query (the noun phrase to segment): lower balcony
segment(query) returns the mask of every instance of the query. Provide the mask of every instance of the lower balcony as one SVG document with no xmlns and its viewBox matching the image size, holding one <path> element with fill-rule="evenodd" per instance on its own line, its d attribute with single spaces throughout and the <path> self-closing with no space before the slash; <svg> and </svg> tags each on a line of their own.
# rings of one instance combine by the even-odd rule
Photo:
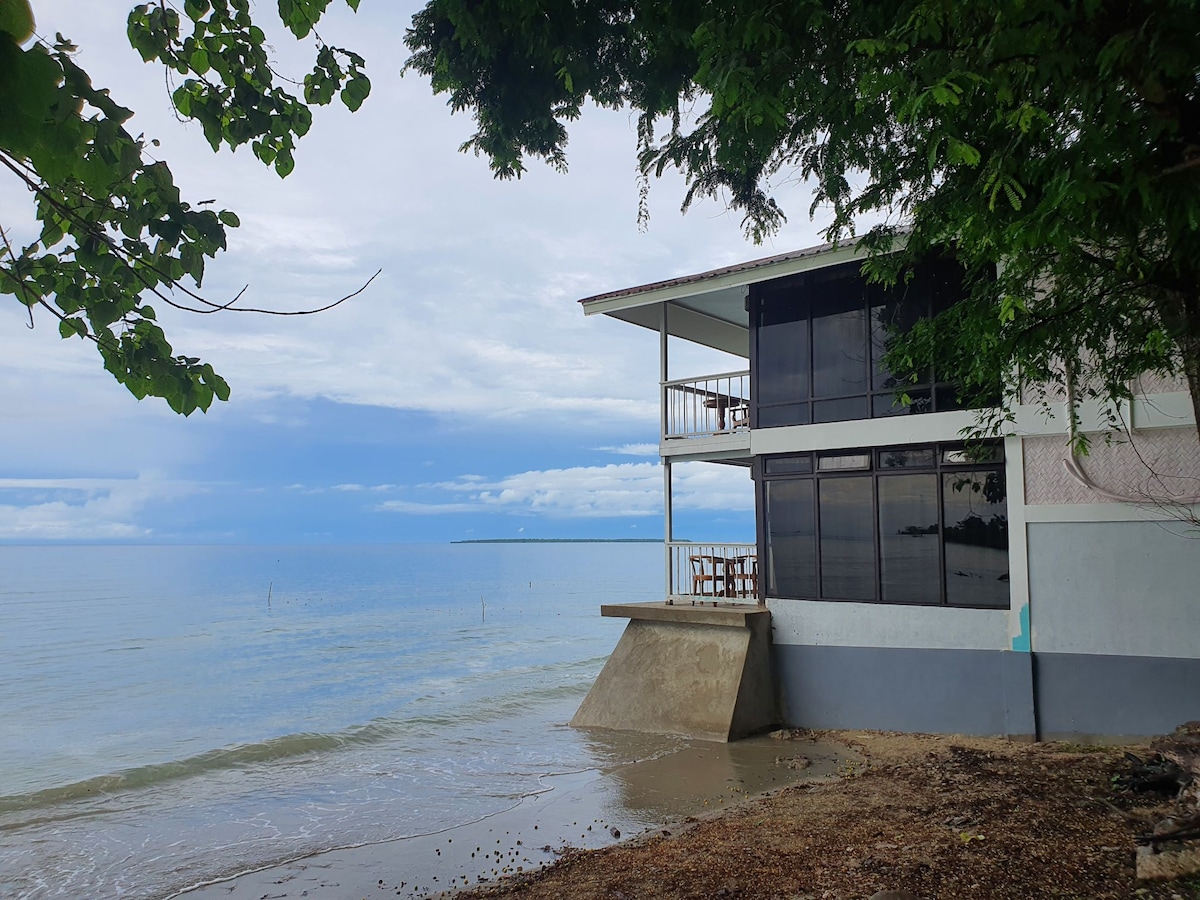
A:
<svg viewBox="0 0 1200 900">
<path fill-rule="evenodd" d="M 757 546 L 749 543 L 727 543 L 721 544 L 671 541 L 667 544 L 669 579 L 667 603 L 713 604 L 761 604 L 759 590 Z"/>
</svg>

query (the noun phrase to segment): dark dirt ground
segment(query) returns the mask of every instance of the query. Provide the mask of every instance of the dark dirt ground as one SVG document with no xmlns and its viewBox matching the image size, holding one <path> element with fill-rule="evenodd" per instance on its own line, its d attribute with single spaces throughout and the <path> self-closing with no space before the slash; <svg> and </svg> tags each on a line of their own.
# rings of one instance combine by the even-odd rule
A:
<svg viewBox="0 0 1200 900">
<path fill-rule="evenodd" d="M 457 900 L 492 898 L 631 900 L 683 900 L 689 898 L 762 898 L 768 900 L 864 900 L 882 889 L 906 889 L 924 900 L 1063 898 L 1146 898 L 1150 900 L 1200 900 L 1200 876 L 1160 884 L 1135 880 L 1135 835 L 1147 831 L 1148 809 L 1167 802 L 1156 795 L 1131 795 L 1121 789 L 1119 776 L 1129 769 L 1123 749 L 1053 743 L 1025 744 L 993 739 L 856 732 L 793 733 L 780 747 L 785 755 L 802 754 L 807 740 L 841 741 L 861 753 L 863 763 L 846 763 L 832 779 L 794 785 L 711 816 L 654 831 L 634 841 L 598 850 L 565 852 L 555 864 L 535 873 L 456 895 Z"/>
</svg>

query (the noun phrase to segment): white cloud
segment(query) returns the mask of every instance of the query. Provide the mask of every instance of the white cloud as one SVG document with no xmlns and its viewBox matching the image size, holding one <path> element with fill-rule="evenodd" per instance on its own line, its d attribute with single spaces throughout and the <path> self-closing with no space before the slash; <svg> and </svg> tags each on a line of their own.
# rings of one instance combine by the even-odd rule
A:
<svg viewBox="0 0 1200 900">
<path fill-rule="evenodd" d="M 376 506 L 375 510 L 412 515 L 440 515 L 458 513 L 470 513 L 479 511 L 479 507 L 471 503 L 427 503 L 399 500 L 390 500 Z"/>
<path fill-rule="evenodd" d="M 643 457 L 659 457 L 659 447 L 656 443 L 628 443 L 618 446 L 605 446 L 594 448 L 599 452 L 605 452 L 620 455 Z"/>
<path fill-rule="evenodd" d="M 425 491 L 442 492 L 448 499 L 423 501 L 389 500 L 374 507 L 381 511 L 418 515 L 478 512 L 501 512 L 557 518 L 581 518 L 662 516 L 663 510 L 663 473 L 657 463 L 624 463 L 609 465 L 528 471 L 490 480 L 472 476 L 418 486 Z M 677 464 L 673 470 L 673 500 L 675 508 L 720 511 L 744 511 L 753 509 L 753 488 L 745 468 L 699 463 Z"/>
<path fill-rule="evenodd" d="M 283 395 L 519 421 L 533 427 L 577 428 L 600 422 L 645 426 L 657 418 L 657 340 L 651 333 L 620 323 L 584 319 L 576 301 L 580 296 L 695 271 L 817 241 L 816 230 L 802 215 L 809 202 L 802 189 L 788 196 L 795 220 L 770 248 L 752 247 L 742 239 L 737 219 L 715 203 L 700 204 L 685 218 L 676 209 L 685 187 L 671 174 L 653 187 L 651 229 L 640 234 L 636 223 L 635 128 L 627 112 L 590 109 L 571 129 L 570 175 L 561 175 L 535 161 L 520 182 L 496 182 L 483 160 L 456 151 L 472 127 L 468 116 L 453 116 L 421 77 L 398 75 L 397 46 L 409 17 L 421 4 L 365 4 L 357 15 L 335 8 L 321 32 L 367 57 L 373 95 L 358 113 L 318 108 L 312 131 L 299 143 L 296 171 L 283 182 L 245 152 L 212 154 L 197 127 L 174 121 L 161 82 L 127 45 L 122 29 L 128 2 L 80 3 L 46 0 L 38 4 L 39 28 L 46 34 L 61 30 L 81 46 L 80 60 L 116 99 L 138 110 L 132 126 L 158 138 L 186 197 L 235 208 L 245 224 L 230 234 L 230 250 L 209 265 L 204 291 L 221 300 L 250 285 L 243 304 L 289 310 L 320 306 L 355 289 L 380 266 L 385 272 L 365 293 L 335 310 L 310 318 L 264 319 L 230 313 L 200 318 L 159 310 L 177 350 L 209 360 L 231 381 L 236 399 Z M 304 47 L 283 36 L 275 45 L 279 71 L 294 75 L 306 64 Z M 105 378 L 98 366 L 64 362 L 53 350 L 36 367 L 68 368 L 78 380 Z M 28 201 L 13 193 L 13 210 L 28 208 Z"/>
<path fill-rule="evenodd" d="M 137 523 L 139 515 L 148 504 L 182 497 L 203 490 L 200 485 L 141 476 L 135 479 L 0 479 L 0 539 L 12 541 L 144 539 L 152 535 L 152 530 Z"/>
<path fill-rule="evenodd" d="M 421 411 L 449 421 L 457 441 L 480 441 L 514 424 L 535 450 L 515 467 L 531 470 L 501 478 L 463 475 L 441 486 L 391 486 L 396 472 L 424 470 L 427 480 L 445 479 L 439 436 L 412 435 L 385 472 L 343 457 L 335 476 L 292 464 L 303 455 L 280 451 L 275 477 L 297 505 L 308 492 L 345 501 L 360 496 L 392 512 L 413 515 L 489 512 L 568 517 L 661 516 L 661 475 L 653 443 L 619 443 L 655 435 L 658 421 L 658 336 L 607 317 L 585 319 L 576 301 L 583 296 L 817 243 L 802 188 L 784 199 L 795 219 L 770 247 L 752 247 L 741 238 L 737 217 L 709 202 L 680 217 L 681 180 L 671 175 L 653 187 L 650 231 L 636 229 L 635 126 L 626 112 L 588 110 L 571 128 L 570 175 L 562 176 L 536 162 L 519 182 L 493 181 L 485 160 L 456 152 L 473 127 L 467 116 L 452 116 L 422 78 L 398 76 L 403 28 L 421 2 L 364 4 L 358 16 L 333 6 L 321 36 L 366 56 L 374 93 L 359 113 L 316 108 L 313 130 L 298 144 L 296 172 L 281 181 L 246 151 L 212 153 L 196 125 L 180 125 L 171 114 L 161 68 L 144 65 L 123 34 L 129 0 L 38 0 L 39 32 L 62 32 L 81 46 L 79 61 L 115 100 L 138 111 L 129 127 L 161 141 L 154 154 L 169 163 L 185 197 L 236 210 L 244 225 L 230 232 L 228 252 L 209 263 L 203 293 L 224 300 L 250 285 L 242 305 L 294 310 L 321 306 L 358 288 L 380 266 L 384 272 L 366 292 L 329 312 L 310 317 L 267 318 L 230 312 L 199 318 L 155 305 L 176 352 L 210 361 L 232 386 L 232 401 L 184 421 L 155 398 L 138 403 L 104 371 L 93 346 L 60 339 L 48 314 L 29 332 L 21 306 L 0 296 L 0 474 L 104 475 L 111 480 L 86 492 L 26 502 L 0 495 L 0 536 L 144 537 L 138 512 L 174 479 L 202 470 L 236 482 L 263 454 L 237 442 L 310 425 L 309 412 L 323 402 Z M 745 473 L 715 465 L 692 475 L 677 467 L 677 508 L 749 510 L 750 488 Z M 556 468 L 536 450 L 538 435 L 579 431 L 580 458 L 594 459 L 596 444 L 632 466 Z M 20 186 L 0 178 L 0 205 L 13 238 L 32 234 L 29 196 Z M 735 368 L 684 346 L 672 351 L 672 378 Z M 290 37 L 277 41 L 277 70 L 293 77 L 309 64 Z"/>
</svg>

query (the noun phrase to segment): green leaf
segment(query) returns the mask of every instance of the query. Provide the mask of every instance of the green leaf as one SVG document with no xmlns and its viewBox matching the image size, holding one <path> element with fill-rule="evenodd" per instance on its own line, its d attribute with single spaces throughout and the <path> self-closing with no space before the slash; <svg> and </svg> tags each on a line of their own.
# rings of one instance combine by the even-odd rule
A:
<svg viewBox="0 0 1200 900">
<path fill-rule="evenodd" d="M 88 331 L 86 322 L 78 318 L 68 317 L 59 320 L 59 328 L 60 336 L 64 339 L 76 336 L 83 338 L 87 336 Z"/>
<path fill-rule="evenodd" d="M 346 107 L 353 112 L 358 110 L 369 94 L 371 85 L 366 75 L 356 75 L 349 80 L 341 93 L 341 98 Z"/>
<path fill-rule="evenodd" d="M 210 0 L 185 0 L 184 6 L 186 15 L 193 21 L 198 21 L 206 15 L 211 8 Z"/>
<path fill-rule="evenodd" d="M 202 75 L 208 72 L 210 67 L 208 53 L 202 46 L 198 46 L 191 54 L 188 61 L 190 69 L 197 74 Z"/>
<path fill-rule="evenodd" d="M 291 152 L 286 150 L 281 150 L 275 160 L 275 169 L 280 178 L 284 178 L 294 170 L 295 164 Z"/>
<path fill-rule="evenodd" d="M 981 154 L 976 148 L 955 137 L 947 137 L 947 162 L 952 165 L 963 164 L 970 166 L 977 166 L 981 159 Z"/>
</svg>

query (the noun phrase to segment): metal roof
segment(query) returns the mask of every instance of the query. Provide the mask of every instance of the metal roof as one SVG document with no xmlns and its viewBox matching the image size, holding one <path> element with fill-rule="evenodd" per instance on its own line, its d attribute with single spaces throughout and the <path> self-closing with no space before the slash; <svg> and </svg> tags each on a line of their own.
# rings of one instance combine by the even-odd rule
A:
<svg viewBox="0 0 1200 900">
<path fill-rule="evenodd" d="M 591 296 L 579 301 L 586 315 L 604 314 L 654 330 L 660 329 L 659 304 L 669 304 L 668 332 L 672 335 L 746 358 L 749 354 L 749 318 L 745 301 L 749 284 L 862 258 L 866 253 L 858 249 L 858 240 L 825 244 L 697 273 Z"/>
<path fill-rule="evenodd" d="M 753 272 L 759 269 L 773 267 L 785 262 L 812 257 L 834 250 L 838 245 L 828 243 L 818 246 L 771 256 L 693 274 L 603 293 L 581 299 L 579 302 L 584 305 L 604 300 L 627 297 L 658 291 L 664 288 L 697 284 L 724 276 L 737 275 Z M 856 242 L 848 242 L 839 246 L 851 246 Z M 754 277 L 753 281 L 762 280 Z"/>
</svg>

